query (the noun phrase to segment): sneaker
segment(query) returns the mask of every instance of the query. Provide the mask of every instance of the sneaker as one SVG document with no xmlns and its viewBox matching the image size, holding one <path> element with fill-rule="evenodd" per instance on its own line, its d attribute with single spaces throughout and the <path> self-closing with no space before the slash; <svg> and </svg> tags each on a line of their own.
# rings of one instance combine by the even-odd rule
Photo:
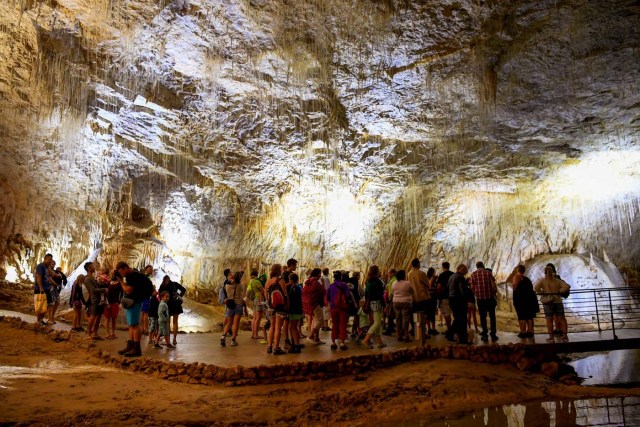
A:
<svg viewBox="0 0 640 427">
<path fill-rule="evenodd" d="M 43 320 L 44 321 L 40 321 L 40 325 L 43 326 L 48 326 L 48 323 L 47 322 Z"/>
<path fill-rule="evenodd" d="M 163 347 L 159 344 L 157 343 L 153 345 L 153 348 L 157 349 L 161 349 Z"/>
<path fill-rule="evenodd" d="M 562 342 L 569 342 L 569 340 L 568 335 L 567 337 L 566 335 L 562 337 Z"/>
<path fill-rule="evenodd" d="M 175 337 L 173 340 L 173 343 L 172 343 L 174 346 L 177 345 L 177 340 Z"/>
<path fill-rule="evenodd" d="M 381 343 L 377 345 L 377 348 L 381 349 L 388 346 L 386 345 L 388 344 L 382 343 Z"/>
<path fill-rule="evenodd" d="M 322 345 L 326 344 L 326 342 L 319 340 L 315 341 L 314 340 L 314 344 L 318 345 Z"/>
<path fill-rule="evenodd" d="M 552 337 L 548 338 L 547 338 L 546 342 L 549 343 L 554 343 L 555 341 L 556 340 Z"/>
<path fill-rule="evenodd" d="M 499 338 L 496 334 L 492 334 L 491 337 L 491 341 L 494 342 L 498 341 L 499 339 Z"/>
<path fill-rule="evenodd" d="M 220 345 L 223 347 L 227 346 L 226 345 L 225 338 L 227 337 L 223 336 L 222 336 L 220 340 Z"/>
<path fill-rule="evenodd" d="M 177 348 L 173 345 L 169 343 L 169 344 L 164 345 L 167 347 L 165 348 L 174 349 Z"/>
<path fill-rule="evenodd" d="M 267 347 L 266 353 L 267 352 L 269 354 L 273 353 L 272 352 L 272 347 Z"/>
<path fill-rule="evenodd" d="M 517 336 L 520 338 L 527 338 L 528 336 L 529 335 L 525 332 L 520 332 Z"/>
<path fill-rule="evenodd" d="M 273 350 L 272 354 L 276 355 L 280 355 L 285 354 L 287 353 L 282 349 L 279 347 L 277 347 Z"/>
<path fill-rule="evenodd" d="M 234 347 L 239 345 L 238 344 L 236 341 L 237 340 L 232 339 L 230 346 Z"/>
<path fill-rule="evenodd" d="M 373 345 L 369 344 L 365 342 L 361 342 L 360 345 L 362 348 L 367 349 L 372 349 L 374 348 Z"/>
<path fill-rule="evenodd" d="M 258 343 L 263 345 L 268 344 L 268 342 L 265 338 L 265 340 L 262 340 Z"/>
<path fill-rule="evenodd" d="M 348 348 L 345 344 L 341 344 L 343 345 L 340 345 L 340 350 L 344 351 L 349 349 Z"/>
<path fill-rule="evenodd" d="M 481 335 L 480 338 L 483 342 L 488 342 L 488 336 L 486 335 Z"/>
<path fill-rule="evenodd" d="M 338 347 L 336 343 L 332 343 L 330 347 L 332 351 L 333 350 L 337 350 Z"/>
</svg>

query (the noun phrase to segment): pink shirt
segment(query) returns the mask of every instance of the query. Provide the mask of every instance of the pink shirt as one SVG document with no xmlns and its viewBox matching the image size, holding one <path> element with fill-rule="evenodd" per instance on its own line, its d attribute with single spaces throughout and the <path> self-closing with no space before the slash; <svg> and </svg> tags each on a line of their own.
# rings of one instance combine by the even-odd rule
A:
<svg viewBox="0 0 640 427">
<path fill-rule="evenodd" d="M 411 283 L 407 280 L 395 281 L 392 286 L 393 296 L 393 303 L 412 303 L 412 294 Z"/>
</svg>

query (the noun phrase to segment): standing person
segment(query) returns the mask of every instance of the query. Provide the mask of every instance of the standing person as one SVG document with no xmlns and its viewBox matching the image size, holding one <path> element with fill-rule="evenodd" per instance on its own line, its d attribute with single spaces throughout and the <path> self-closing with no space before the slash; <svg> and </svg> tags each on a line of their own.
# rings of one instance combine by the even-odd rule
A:
<svg viewBox="0 0 640 427">
<path fill-rule="evenodd" d="M 448 331 L 451 327 L 451 317 L 452 313 L 449 301 L 449 296 L 448 283 L 450 278 L 453 273 L 450 269 L 450 263 L 446 261 L 441 264 L 442 270 L 437 279 L 437 291 L 436 291 L 440 313 L 444 318 L 447 330 Z"/>
<path fill-rule="evenodd" d="M 434 336 L 440 334 L 436 328 L 437 296 L 436 298 L 437 287 L 435 269 L 432 267 L 430 267 L 427 272 L 429 298 L 427 302 L 427 333 Z"/>
<path fill-rule="evenodd" d="M 324 321 L 323 316 L 323 307 L 326 295 L 326 291 L 320 280 L 321 274 L 321 269 L 315 267 L 311 272 L 309 279 L 306 280 L 302 292 L 302 303 L 304 314 L 308 316 L 309 321 L 309 334 L 307 341 L 314 344 L 325 344 L 320 340 L 319 331 Z"/>
<path fill-rule="evenodd" d="M 104 314 L 106 322 L 107 339 L 115 339 L 117 338 L 115 334 L 117 320 L 120 310 L 120 301 L 123 295 L 122 288 L 118 279 L 118 273 L 114 271 L 114 277 L 110 280 L 107 292 L 107 303 L 104 309 Z"/>
<path fill-rule="evenodd" d="M 178 316 L 183 313 L 182 303 L 184 294 L 186 293 L 186 289 L 180 284 L 171 280 L 169 276 L 165 275 L 159 289 L 159 293 L 164 292 L 168 292 L 170 296 L 168 304 L 169 310 L 169 314 L 171 318 L 170 326 L 172 327 L 170 332 L 173 334 L 173 345 L 177 345 L 178 323 Z"/>
<path fill-rule="evenodd" d="M 393 335 L 395 328 L 394 320 L 397 316 L 397 313 L 395 311 L 395 306 L 393 298 L 393 285 L 397 280 L 396 273 L 396 269 L 390 269 L 387 274 L 387 282 L 385 286 L 385 293 L 386 297 L 385 302 L 386 306 L 385 310 L 385 314 L 386 326 L 383 335 Z"/>
<path fill-rule="evenodd" d="M 72 308 L 74 312 L 72 331 L 83 332 L 84 330 L 81 325 L 82 325 L 82 309 L 86 304 L 83 293 L 82 288 L 85 279 L 85 275 L 80 274 L 73 283 L 72 288 L 70 293 L 70 297 L 69 304 Z"/>
<path fill-rule="evenodd" d="M 98 329 L 100 324 L 100 320 L 104 311 L 105 304 L 103 298 L 107 294 L 108 290 L 107 288 L 101 288 L 100 285 L 95 277 L 96 268 L 93 262 L 88 262 L 84 264 L 84 268 L 87 273 L 84 284 L 89 294 L 90 302 L 90 310 L 88 324 L 86 332 L 86 339 L 102 340 L 103 338 L 98 335 Z"/>
<path fill-rule="evenodd" d="M 413 308 L 412 306 L 413 313 L 418 313 L 417 319 L 421 319 L 421 315 L 426 317 L 429 307 L 428 302 L 430 298 L 429 287 L 429 281 L 426 273 L 420 269 L 420 260 L 416 258 L 411 261 L 411 269 L 408 274 L 408 280 L 410 281 L 413 292 Z M 414 325 L 414 327 L 421 327 L 425 332 L 424 339 L 428 339 L 432 337 L 424 330 L 424 323 L 419 325 Z"/>
<path fill-rule="evenodd" d="M 382 320 L 384 304 L 383 302 L 384 284 L 380 278 L 381 274 L 378 265 L 372 265 L 369 269 L 366 280 L 365 295 L 365 299 L 368 303 L 373 317 L 373 323 L 370 328 L 361 345 L 366 348 L 372 349 L 374 347 L 369 343 L 374 336 L 378 344 L 378 348 L 382 348 L 387 346 L 382 341 L 381 335 L 382 329 Z"/>
<path fill-rule="evenodd" d="M 142 355 L 140 343 L 141 337 L 140 324 L 141 306 L 144 299 L 149 298 L 153 290 L 153 286 L 149 278 L 145 276 L 141 273 L 132 269 L 126 262 L 121 261 L 116 266 L 116 270 L 122 278 L 120 281 L 123 292 L 132 303 L 125 309 L 128 327 L 128 337 L 127 346 L 118 352 L 126 357 L 138 357 Z"/>
<path fill-rule="evenodd" d="M 141 333 L 146 336 L 149 332 L 149 308 L 150 300 L 146 299 L 142 301 L 141 310 L 141 319 L 140 321 Z M 150 264 L 144 267 L 143 274 L 151 280 L 151 276 L 153 275 L 153 268 Z M 149 340 L 151 343 L 151 338 Z"/>
<path fill-rule="evenodd" d="M 535 284 L 534 289 L 538 294 L 542 294 L 540 298 L 544 310 L 546 323 L 549 335 L 547 342 L 554 342 L 554 317 L 556 317 L 561 329 L 563 342 L 568 342 L 567 329 L 567 325 L 562 298 L 560 294 L 569 290 L 569 286 L 563 281 L 554 277 L 554 273 L 552 267 L 546 266 L 544 272 L 545 276 Z"/>
<path fill-rule="evenodd" d="M 327 292 L 327 299 L 330 307 L 332 323 L 331 340 L 332 340 L 331 349 L 335 350 L 339 347 L 335 340 L 339 340 L 341 350 L 347 350 L 346 344 L 348 313 L 349 309 L 353 304 L 351 295 L 347 284 L 342 281 L 342 273 L 339 271 L 334 271 L 334 281 L 330 286 Z"/>
<path fill-rule="evenodd" d="M 46 294 L 47 309 L 42 312 L 36 311 L 37 322 L 39 322 L 42 326 L 46 326 L 47 323 L 44 318 L 48 310 L 48 305 L 52 305 L 49 276 L 49 268 L 53 260 L 52 254 L 46 254 L 42 263 L 38 264 L 36 268 L 36 272 L 35 276 L 36 280 L 34 287 L 34 304 L 37 308 L 38 304 L 37 303 L 38 298 L 37 295 Z"/>
<path fill-rule="evenodd" d="M 486 318 L 488 313 L 490 320 L 491 333 L 490 335 L 493 342 L 497 341 L 498 337 L 496 333 L 496 326 L 497 288 L 495 279 L 490 270 L 486 269 L 483 262 L 476 262 L 476 270 L 471 275 L 469 282 L 476 299 L 480 316 L 482 330 L 481 335 L 481 341 L 488 341 L 487 319 Z"/>
<path fill-rule="evenodd" d="M 326 299 L 326 293 L 331 285 L 331 281 L 329 277 L 329 268 L 324 267 L 322 273 L 321 282 L 325 289 L 325 300 L 323 308 L 323 325 L 321 329 L 323 331 L 329 331 L 333 330 L 329 326 L 329 321 L 331 317 L 331 313 L 329 305 Z"/>
<path fill-rule="evenodd" d="M 406 278 L 406 273 L 403 269 L 395 273 L 396 279 L 393 284 L 393 304 L 397 319 L 398 341 L 402 341 L 411 342 L 412 340 L 409 335 L 409 324 L 411 313 L 413 297 L 413 289 L 410 282 Z"/>
<path fill-rule="evenodd" d="M 303 347 L 300 343 L 300 335 L 298 327 L 298 324 L 304 316 L 303 311 L 303 290 L 299 283 L 299 276 L 295 273 L 291 273 L 289 276 L 289 281 L 287 290 L 287 294 L 290 302 L 289 307 L 289 327 L 291 339 L 291 346 L 288 353 L 300 353 Z"/>
<path fill-rule="evenodd" d="M 349 278 L 349 271 L 345 272 L 346 276 L 347 277 L 343 277 L 343 281 L 346 282 L 352 294 L 352 299 L 354 302 L 353 306 L 349 310 L 349 316 L 353 316 L 353 323 L 351 337 L 355 339 L 357 335 L 359 328 L 359 317 L 357 313 L 359 308 L 359 303 L 362 294 L 360 284 L 360 273 L 361 272 L 357 271 L 353 273 L 352 277 Z"/>
<path fill-rule="evenodd" d="M 258 278 L 258 270 L 252 269 L 250 275 L 251 278 L 247 286 L 247 299 L 251 304 L 253 312 L 253 316 L 251 324 L 252 332 L 251 339 L 264 339 L 264 337 L 259 336 L 260 322 L 265 309 L 265 302 L 266 298 L 264 286 Z"/>
<path fill-rule="evenodd" d="M 149 345 L 154 344 L 154 348 L 161 348 L 159 341 L 160 337 L 159 330 L 159 309 L 160 301 L 158 293 L 154 287 L 151 297 L 149 299 Z"/>
<path fill-rule="evenodd" d="M 224 302 L 226 307 L 226 316 L 230 319 L 226 324 L 219 344 L 224 348 L 226 345 L 226 335 L 231 329 L 232 335 L 231 346 L 237 346 L 237 336 L 241 318 L 245 309 L 245 295 L 244 288 L 241 283 L 242 277 L 242 272 L 236 272 L 231 280 L 231 283 L 225 285 L 225 292 L 227 296 Z"/>
<path fill-rule="evenodd" d="M 561 322 L 558 316 L 554 316 L 554 335 L 557 335 L 562 336 L 563 334 L 561 326 Z M 557 279 L 562 280 L 561 276 L 558 274 L 555 266 L 553 263 L 549 263 L 545 266 L 551 268 L 553 272 L 553 277 Z"/>
<path fill-rule="evenodd" d="M 56 324 L 55 319 L 55 315 L 60 303 L 60 293 L 63 287 L 65 287 L 67 283 L 67 277 L 62 272 L 61 267 L 55 268 L 56 263 L 53 259 L 49 268 L 50 288 L 52 303 L 48 307 L 48 324 Z"/>
<path fill-rule="evenodd" d="M 474 326 L 475 332 L 478 332 L 477 311 L 477 303 L 475 295 L 474 289 L 472 286 L 467 298 L 467 327 L 470 331 L 472 322 L 473 322 Z M 481 335 L 483 341 L 487 341 L 489 336 Z"/>
<path fill-rule="evenodd" d="M 170 314 L 168 302 L 169 302 L 171 297 L 169 291 L 163 291 L 160 295 L 161 300 L 158 306 L 158 342 L 160 339 L 160 337 L 164 337 L 166 347 L 172 349 L 176 347 L 171 344 L 170 340 L 169 325 Z M 155 344 L 159 346 L 159 342 Z"/>
<path fill-rule="evenodd" d="M 468 341 L 466 321 L 467 323 L 467 305 L 468 295 L 470 291 L 469 283 L 465 277 L 468 271 L 468 267 L 464 264 L 460 264 L 456 269 L 456 273 L 452 274 L 449 280 L 448 286 L 449 294 L 449 301 L 453 314 L 453 321 L 451 329 L 447 332 L 446 337 L 451 341 L 455 340 L 453 336 L 457 334 L 459 343 L 464 344 L 470 344 Z"/>
<path fill-rule="evenodd" d="M 230 268 L 223 271 L 224 279 L 223 284 L 220 289 L 218 303 L 222 306 L 227 298 L 225 293 L 225 289 L 226 285 L 231 283 L 233 279 L 233 274 Z M 226 326 L 227 322 L 231 321 L 224 315 L 223 322 L 223 331 Z M 226 308 L 225 311 L 226 314 Z M 231 334 L 231 332 L 228 333 Z"/>
<path fill-rule="evenodd" d="M 288 298 L 284 290 L 285 284 L 281 277 L 282 273 L 282 268 L 280 264 L 275 264 L 271 267 L 270 278 L 265 285 L 270 313 L 271 324 L 268 332 L 267 339 L 268 343 L 267 352 L 276 355 L 285 354 L 284 350 L 279 347 L 280 341 L 282 326 L 287 315 L 288 307 Z"/>
<path fill-rule="evenodd" d="M 513 304 L 517 314 L 520 331 L 517 337 L 524 338 L 530 338 L 534 337 L 534 318 L 539 309 L 536 295 L 531 281 L 525 274 L 525 265 L 517 265 L 516 274 L 512 279 L 513 295 Z"/>
</svg>

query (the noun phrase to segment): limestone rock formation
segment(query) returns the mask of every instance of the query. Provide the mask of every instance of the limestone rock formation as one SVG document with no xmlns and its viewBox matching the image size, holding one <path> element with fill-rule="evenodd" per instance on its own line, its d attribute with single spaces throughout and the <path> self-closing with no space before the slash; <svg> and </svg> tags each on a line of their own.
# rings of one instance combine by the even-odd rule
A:
<svg viewBox="0 0 640 427">
<path fill-rule="evenodd" d="M 607 253 L 616 265 L 640 266 L 640 246 L 637 241 L 640 188 L 638 134 L 640 123 L 640 6 L 633 0 L 605 1 L 441 0 L 425 2 L 365 0 L 350 2 L 339 0 L 232 0 L 208 1 L 10 0 L 0 3 L 0 245 L 3 268 L 11 275 L 26 278 L 48 250 L 70 271 L 98 247 L 108 263 L 121 256 L 137 264 L 177 265 L 186 285 L 208 285 L 218 281 L 221 269 L 263 265 L 296 256 L 304 267 L 319 264 L 359 270 L 372 263 L 400 268 L 417 254 L 428 264 L 484 261 L 503 277 L 519 262 L 543 253 Z"/>
</svg>

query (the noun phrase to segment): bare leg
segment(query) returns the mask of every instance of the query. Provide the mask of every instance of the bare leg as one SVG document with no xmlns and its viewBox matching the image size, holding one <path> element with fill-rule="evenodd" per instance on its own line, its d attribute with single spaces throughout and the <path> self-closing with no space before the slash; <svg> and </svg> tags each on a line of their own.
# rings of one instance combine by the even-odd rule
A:
<svg viewBox="0 0 640 427">
<path fill-rule="evenodd" d="M 173 342 L 175 343 L 177 342 L 178 326 L 178 321 L 179 315 L 177 314 L 173 316 L 172 315 L 173 331 L 172 329 L 173 337 Z"/>
<path fill-rule="evenodd" d="M 233 334 L 231 339 L 235 341 L 238 333 L 240 321 L 241 319 L 241 315 L 234 315 L 233 321 L 232 334 Z"/>
</svg>

